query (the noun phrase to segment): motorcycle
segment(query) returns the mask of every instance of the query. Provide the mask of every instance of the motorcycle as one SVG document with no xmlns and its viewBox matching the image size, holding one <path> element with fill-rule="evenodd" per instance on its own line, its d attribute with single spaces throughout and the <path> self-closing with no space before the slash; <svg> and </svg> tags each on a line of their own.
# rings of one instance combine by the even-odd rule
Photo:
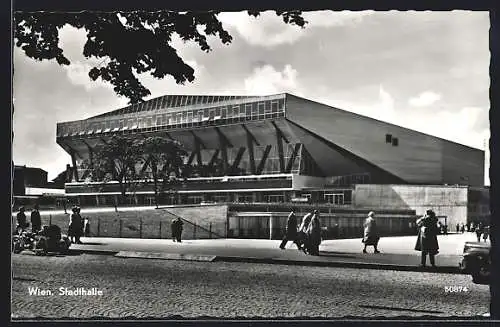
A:
<svg viewBox="0 0 500 327">
<path fill-rule="evenodd" d="M 18 226 L 17 225 L 16 230 L 16 231 L 12 237 L 12 252 L 16 253 L 16 254 L 21 252 L 24 250 L 33 250 L 35 246 L 36 234 L 31 232 L 29 232 Z"/>
<path fill-rule="evenodd" d="M 43 226 L 42 230 L 38 233 L 35 239 L 33 249 L 36 255 L 45 255 L 49 253 L 49 252 L 66 253 L 68 252 L 71 245 L 71 242 L 69 238 L 61 233 L 61 229 L 56 225 L 52 225 L 48 226 Z"/>
</svg>

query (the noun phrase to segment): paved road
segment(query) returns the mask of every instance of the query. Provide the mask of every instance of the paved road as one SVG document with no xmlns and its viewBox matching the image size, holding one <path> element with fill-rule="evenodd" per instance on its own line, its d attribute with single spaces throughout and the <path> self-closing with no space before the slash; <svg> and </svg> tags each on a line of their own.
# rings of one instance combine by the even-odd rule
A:
<svg viewBox="0 0 500 327">
<path fill-rule="evenodd" d="M 273 265 L 241 263 L 174 261 L 135 259 L 123 259 L 112 256 L 83 254 L 63 257 L 42 257 L 13 254 L 12 317 L 28 318 L 43 317 L 59 318 L 124 317 L 138 317 L 173 318 L 176 314 L 186 318 L 213 317 L 219 318 L 282 317 L 292 318 L 307 317 L 337 318 L 351 316 L 364 317 L 431 316 L 448 317 L 454 315 L 466 317 L 488 313 L 489 297 L 489 286 L 472 284 L 469 276 L 418 272 L 407 272 Z M 66 296 L 58 295 L 59 286 L 73 289 L 77 287 L 97 288 L 104 293 L 100 296 Z M 52 291 L 52 296 L 29 296 L 29 286 Z M 446 287 L 455 287 L 454 292 L 447 292 Z"/>
</svg>

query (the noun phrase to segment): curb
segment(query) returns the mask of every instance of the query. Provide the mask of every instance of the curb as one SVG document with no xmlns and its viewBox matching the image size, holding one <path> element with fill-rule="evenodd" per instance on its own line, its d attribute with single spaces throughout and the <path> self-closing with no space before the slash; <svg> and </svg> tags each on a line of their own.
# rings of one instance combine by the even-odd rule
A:
<svg viewBox="0 0 500 327">
<path fill-rule="evenodd" d="M 121 251 L 115 255 L 115 257 L 128 258 L 156 259 L 167 260 L 177 260 L 190 261 L 211 262 L 215 260 L 216 256 L 212 255 L 206 255 L 184 254 L 173 253 L 157 252 L 150 252 L 128 251 Z"/>
<path fill-rule="evenodd" d="M 291 260 L 285 259 L 266 258 L 248 257 L 221 256 L 217 256 L 214 261 L 227 262 L 242 262 L 251 263 L 274 264 L 306 266 L 319 267 L 334 267 L 345 268 L 366 269 L 383 270 L 406 271 L 436 273 L 459 274 L 463 274 L 458 267 L 438 267 L 434 270 L 430 269 L 423 269 L 417 266 L 389 264 L 359 262 L 352 261 L 348 262 L 330 261 L 331 262 L 321 261 Z"/>
<path fill-rule="evenodd" d="M 382 270 L 405 271 L 435 273 L 458 274 L 465 274 L 458 269 L 460 268 L 450 266 L 438 267 L 433 270 L 429 268 L 423 269 L 417 266 L 409 265 L 386 264 L 380 263 L 371 263 L 352 261 L 322 261 L 296 260 L 273 258 L 245 257 L 237 256 L 232 256 L 204 255 L 200 254 L 196 255 L 164 253 L 152 253 L 132 251 L 101 250 L 89 249 L 70 249 L 70 253 L 79 253 L 109 255 L 125 258 L 157 259 L 172 260 L 204 261 L 207 262 L 231 262 L 250 263 L 273 264 L 320 267 L 333 267 L 344 268 L 365 269 Z"/>
</svg>

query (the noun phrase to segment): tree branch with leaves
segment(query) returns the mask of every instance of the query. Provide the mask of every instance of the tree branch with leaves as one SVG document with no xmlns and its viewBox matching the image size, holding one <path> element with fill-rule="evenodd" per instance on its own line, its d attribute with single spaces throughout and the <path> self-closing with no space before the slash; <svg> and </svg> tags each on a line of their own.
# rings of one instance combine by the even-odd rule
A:
<svg viewBox="0 0 500 327">
<path fill-rule="evenodd" d="M 218 16 L 220 12 L 216 11 L 198 12 L 175 12 L 162 10 L 154 12 L 141 11 L 127 12 L 89 12 L 71 13 L 49 12 L 14 12 L 14 33 L 15 43 L 28 57 L 38 60 L 55 60 L 61 65 L 71 65 L 70 61 L 59 46 L 59 32 L 66 24 L 86 31 L 87 39 L 83 49 L 83 54 L 87 59 L 91 58 L 102 59 L 101 63 L 92 68 L 88 76 L 95 81 L 99 79 L 112 84 L 117 95 L 127 97 L 131 105 L 140 102 L 152 93 L 137 78 L 137 74 L 148 73 L 159 80 L 170 74 L 178 84 L 195 81 L 194 69 L 183 60 L 172 45 L 172 36 L 177 35 L 185 42 L 195 42 L 203 52 L 208 52 L 212 49 L 206 38 L 214 35 L 225 45 L 231 44 L 233 38 L 224 27 Z M 276 15 L 282 17 L 284 23 L 303 28 L 307 23 L 302 16 L 302 11 L 275 11 Z M 256 17 L 260 16 L 260 11 L 247 11 L 250 16 Z"/>
</svg>

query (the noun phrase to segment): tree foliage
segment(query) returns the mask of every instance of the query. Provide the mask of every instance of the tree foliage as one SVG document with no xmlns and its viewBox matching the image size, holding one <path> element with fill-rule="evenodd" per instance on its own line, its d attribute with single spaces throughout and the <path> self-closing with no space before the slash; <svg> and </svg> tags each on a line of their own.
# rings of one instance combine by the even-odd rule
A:
<svg viewBox="0 0 500 327">
<path fill-rule="evenodd" d="M 139 141 L 135 144 L 139 149 L 139 156 L 138 160 L 143 164 L 140 175 L 149 179 L 149 173 L 153 180 L 155 196 L 155 203 L 157 207 L 159 194 L 165 190 L 166 186 L 182 175 L 183 171 L 184 162 L 183 158 L 188 154 L 177 140 L 171 140 L 158 136 L 151 136 Z"/>
<path fill-rule="evenodd" d="M 91 172 L 91 180 L 101 182 L 118 181 L 123 200 L 126 196 L 127 192 L 130 192 L 134 183 L 139 177 L 138 173 L 136 169 L 136 164 L 140 157 L 140 149 L 137 145 L 137 141 L 131 138 L 115 136 L 105 143 L 97 145 L 93 150 L 92 159 L 88 160 L 88 165 Z"/>
<path fill-rule="evenodd" d="M 53 12 L 14 12 L 14 34 L 16 46 L 22 49 L 28 57 L 38 60 L 56 60 L 61 66 L 71 64 L 59 46 L 59 30 L 66 25 L 85 30 L 87 34 L 87 40 L 83 49 L 83 55 L 87 58 L 97 58 L 107 62 L 92 68 L 89 73 L 91 80 L 101 79 L 112 84 L 117 94 L 128 98 L 131 104 L 140 102 L 151 93 L 139 80 L 136 74 L 149 73 L 154 77 L 160 79 L 168 75 L 172 76 L 178 84 L 194 81 L 194 69 L 183 60 L 171 44 L 172 38 L 176 33 L 185 42 L 191 41 L 196 43 L 202 51 L 209 52 L 211 48 L 207 40 L 208 35 L 218 37 L 223 44 L 230 44 L 233 38 L 224 28 L 218 17 L 219 11 L 201 12 L 184 12 L 158 11 L 154 12 L 136 11 L 134 12 L 116 12 L 112 13 L 100 12 L 61 13 Z M 276 15 L 282 17 L 284 23 L 304 27 L 306 23 L 300 11 L 276 11 Z M 261 14 L 257 11 L 248 11 L 249 15 L 257 17 Z"/>
</svg>

